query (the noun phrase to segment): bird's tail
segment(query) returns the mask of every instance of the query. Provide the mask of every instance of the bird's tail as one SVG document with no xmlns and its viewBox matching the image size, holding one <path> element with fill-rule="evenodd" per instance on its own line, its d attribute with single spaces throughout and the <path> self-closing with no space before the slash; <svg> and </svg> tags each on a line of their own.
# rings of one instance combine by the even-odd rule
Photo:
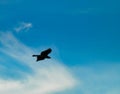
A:
<svg viewBox="0 0 120 94">
<path fill-rule="evenodd" d="M 37 57 L 39 55 L 32 55 L 32 57 Z"/>
</svg>

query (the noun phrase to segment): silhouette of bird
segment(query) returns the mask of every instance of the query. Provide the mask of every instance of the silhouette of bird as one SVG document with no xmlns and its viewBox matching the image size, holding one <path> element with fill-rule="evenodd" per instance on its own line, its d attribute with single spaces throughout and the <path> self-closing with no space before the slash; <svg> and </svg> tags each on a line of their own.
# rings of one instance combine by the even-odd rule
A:
<svg viewBox="0 0 120 94">
<path fill-rule="evenodd" d="M 53 49 L 49 48 L 46 50 L 42 51 L 40 55 L 32 55 L 33 57 L 37 57 L 37 60 L 35 61 L 38 61 L 46 59 L 46 58 L 49 59 L 52 57 L 48 56 L 49 52 L 50 54 L 52 50 Z"/>
</svg>

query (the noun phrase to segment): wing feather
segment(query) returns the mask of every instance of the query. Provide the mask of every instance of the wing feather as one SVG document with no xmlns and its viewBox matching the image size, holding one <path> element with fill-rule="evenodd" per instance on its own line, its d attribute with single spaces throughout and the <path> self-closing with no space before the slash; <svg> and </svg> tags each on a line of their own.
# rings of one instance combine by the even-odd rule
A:
<svg viewBox="0 0 120 94">
<path fill-rule="evenodd" d="M 41 55 L 43 55 L 47 56 L 52 50 L 51 48 L 48 49 L 41 52 Z"/>
</svg>

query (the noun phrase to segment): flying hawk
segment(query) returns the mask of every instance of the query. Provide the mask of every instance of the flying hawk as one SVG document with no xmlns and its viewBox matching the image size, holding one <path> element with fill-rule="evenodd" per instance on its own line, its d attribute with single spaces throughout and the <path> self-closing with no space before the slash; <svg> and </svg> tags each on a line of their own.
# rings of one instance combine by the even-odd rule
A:
<svg viewBox="0 0 120 94">
<path fill-rule="evenodd" d="M 38 61 L 46 59 L 46 58 L 49 59 L 52 57 L 48 56 L 49 52 L 50 54 L 52 50 L 53 49 L 49 48 L 46 50 L 42 51 L 40 55 L 32 55 L 33 57 L 37 57 L 37 60 L 35 61 Z"/>
</svg>

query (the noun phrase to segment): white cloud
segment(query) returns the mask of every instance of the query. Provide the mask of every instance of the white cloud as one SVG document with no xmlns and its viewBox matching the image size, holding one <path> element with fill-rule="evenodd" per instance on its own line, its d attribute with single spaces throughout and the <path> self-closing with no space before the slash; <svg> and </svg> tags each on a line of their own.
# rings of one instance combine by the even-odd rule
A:
<svg viewBox="0 0 120 94">
<path fill-rule="evenodd" d="M 119 94 L 120 90 L 120 77 L 119 73 L 120 69 L 119 70 L 120 64 L 106 64 L 102 63 L 92 66 L 88 66 L 81 67 L 83 66 L 78 66 L 72 69 L 74 72 L 70 73 L 72 72 L 64 65 L 58 61 L 53 59 L 49 60 L 42 61 L 38 63 L 39 62 L 35 62 L 35 58 L 32 58 L 31 55 L 35 53 L 38 53 L 33 49 L 31 49 L 23 44 L 18 40 L 16 39 L 14 35 L 9 32 L 6 33 L 0 32 L 0 44 L 2 44 L 2 46 L 0 48 L 0 52 L 2 52 L 10 57 L 11 57 L 24 64 L 25 64 L 30 67 L 34 74 L 30 75 L 32 74 L 22 73 L 22 75 L 26 77 L 25 78 L 20 80 L 11 80 L 13 79 L 8 80 L 1 78 L 0 79 L 0 94 L 47 94 L 53 94 L 57 92 L 62 92 L 61 94 L 68 94 L 68 92 L 63 92 L 65 90 L 73 88 L 73 92 L 70 92 L 70 90 L 69 90 L 69 94 L 74 94 L 74 92 L 78 92 L 75 94 L 79 94 L 79 92 L 82 94 Z M 1 67 L 0 65 L 0 70 L 5 69 L 3 64 Z M 78 77 L 79 81 L 78 80 L 77 81 L 75 76 L 73 76 L 73 73 Z M 4 60 L 1 57 L 0 61 Z M 19 71 L 20 71 L 19 69 L 18 73 L 19 75 Z M 10 62 L 11 64 L 13 63 L 11 62 Z"/>
<path fill-rule="evenodd" d="M 23 22 L 21 23 L 16 27 L 13 29 L 17 32 L 24 31 L 28 31 L 31 27 L 32 29 L 32 23 L 29 23 Z"/>
<path fill-rule="evenodd" d="M 6 80 L 2 78 L 0 78 L 0 94 L 52 94 L 56 92 L 62 91 L 73 87 L 76 85 L 76 81 L 74 77 L 71 73 L 67 67 L 58 61 L 52 59 L 50 60 L 46 60 L 39 63 L 37 62 L 35 62 L 34 58 L 31 57 L 32 54 L 36 52 L 34 51 L 20 42 L 20 41 L 15 38 L 14 35 L 9 32 L 3 33 L 4 32 L 0 32 L 0 43 L 2 44 L 2 48 L 1 46 L 0 51 L 6 54 L 14 59 L 15 59 L 20 62 L 27 65 L 27 66 L 31 67 L 31 68 L 34 72 L 35 73 L 31 75 L 29 74 L 22 74 L 26 77 L 25 79 L 17 80 Z M 10 62 L 11 64 L 13 63 L 11 62 Z"/>
</svg>

